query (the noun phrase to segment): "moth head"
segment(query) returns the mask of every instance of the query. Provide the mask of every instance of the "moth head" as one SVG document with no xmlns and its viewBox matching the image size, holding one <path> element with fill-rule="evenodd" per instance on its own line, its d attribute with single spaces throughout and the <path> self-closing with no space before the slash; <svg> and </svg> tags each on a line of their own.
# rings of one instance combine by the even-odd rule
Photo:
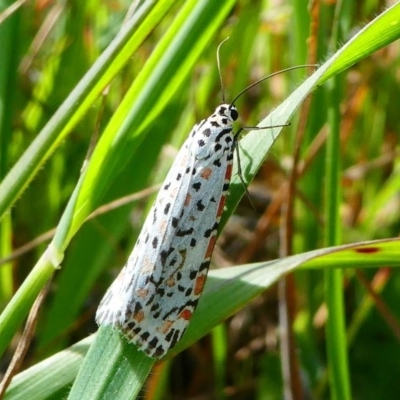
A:
<svg viewBox="0 0 400 400">
<path fill-rule="evenodd" d="M 221 104 L 216 110 L 216 114 L 221 116 L 226 117 L 232 122 L 237 120 L 239 115 L 236 107 L 232 104 Z"/>
</svg>

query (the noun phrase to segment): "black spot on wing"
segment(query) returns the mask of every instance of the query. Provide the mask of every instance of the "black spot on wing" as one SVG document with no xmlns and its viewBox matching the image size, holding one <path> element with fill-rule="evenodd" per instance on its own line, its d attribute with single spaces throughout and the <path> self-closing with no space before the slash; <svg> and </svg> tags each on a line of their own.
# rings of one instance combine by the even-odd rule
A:
<svg viewBox="0 0 400 400">
<path fill-rule="evenodd" d="M 218 228 L 218 222 L 215 222 L 212 228 L 206 230 L 204 234 L 204 237 L 208 238 L 208 237 L 212 236 L 212 234 L 216 232 Z"/>
<path fill-rule="evenodd" d="M 160 253 L 160 261 L 162 266 L 164 267 L 168 256 L 168 254 L 166 250 L 162 250 Z"/>
<path fill-rule="evenodd" d="M 204 261 L 200 266 L 198 271 L 200 272 L 204 270 L 207 270 L 209 267 L 210 261 Z"/>
<path fill-rule="evenodd" d="M 156 348 L 156 347 L 158 343 L 158 339 L 155 337 L 150 341 L 149 340 L 148 345 L 150 349 L 152 349 Z"/>
<path fill-rule="evenodd" d="M 198 271 L 194 270 L 190 272 L 189 275 L 190 280 L 194 280 L 196 277 L 198 273 Z"/>
<path fill-rule="evenodd" d="M 182 237 L 192 234 L 194 232 L 194 228 L 192 226 L 192 228 L 185 230 L 181 230 L 181 229 L 176 232 L 176 236 L 178 237 Z"/>
<path fill-rule="evenodd" d="M 192 187 L 195 191 L 199 191 L 201 187 L 201 183 L 199 182 L 197 182 L 193 184 Z"/>
<path fill-rule="evenodd" d="M 210 137 L 211 133 L 211 130 L 209 128 L 205 128 L 207 129 L 204 129 L 202 133 L 203 133 L 204 136 L 209 137 Z"/>
<path fill-rule="evenodd" d="M 203 204 L 201 200 L 200 200 L 196 203 L 196 207 L 198 211 L 203 211 L 205 209 L 205 205 Z"/>
</svg>

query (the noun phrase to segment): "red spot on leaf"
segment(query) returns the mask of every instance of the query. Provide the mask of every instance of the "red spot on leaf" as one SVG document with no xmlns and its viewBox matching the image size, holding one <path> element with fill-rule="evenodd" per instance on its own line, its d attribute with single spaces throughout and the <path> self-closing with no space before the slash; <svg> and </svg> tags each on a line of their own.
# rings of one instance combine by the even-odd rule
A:
<svg viewBox="0 0 400 400">
<path fill-rule="evenodd" d="M 375 247 L 360 247 L 362 248 L 357 248 L 354 250 L 358 253 L 369 254 L 379 252 L 379 248 Z"/>
</svg>

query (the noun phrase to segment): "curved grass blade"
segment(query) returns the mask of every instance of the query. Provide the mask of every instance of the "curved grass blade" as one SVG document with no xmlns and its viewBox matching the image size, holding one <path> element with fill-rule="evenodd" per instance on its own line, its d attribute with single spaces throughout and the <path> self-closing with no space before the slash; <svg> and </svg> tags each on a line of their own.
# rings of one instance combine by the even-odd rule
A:
<svg viewBox="0 0 400 400">
<path fill-rule="evenodd" d="M 317 250 L 283 259 L 210 271 L 208 280 L 202 297 L 188 329 L 180 343 L 168 354 L 168 358 L 194 343 L 255 298 L 287 273 L 297 268 L 323 270 L 341 268 L 392 266 L 400 266 L 400 238 L 383 240 L 359 243 Z M 73 381 L 89 347 L 93 343 L 94 335 L 84 340 L 17 375 L 6 393 L 6 399 L 23 399 L 28 395 L 31 400 L 40 400 L 69 387 Z M 130 389 L 139 380 L 137 373 L 142 374 L 142 380 L 149 368 L 148 357 L 138 351 L 114 330 L 97 334 L 98 345 L 91 348 L 91 352 L 85 360 L 87 367 L 84 379 L 92 383 L 83 385 L 88 391 L 92 385 L 102 385 L 103 394 L 108 393 L 105 384 L 110 378 L 106 376 L 103 382 L 96 371 L 117 371 L 119 383 L 129 381 Z M 76 396 L 83 393 L 75 392 Z"/>
</svg>

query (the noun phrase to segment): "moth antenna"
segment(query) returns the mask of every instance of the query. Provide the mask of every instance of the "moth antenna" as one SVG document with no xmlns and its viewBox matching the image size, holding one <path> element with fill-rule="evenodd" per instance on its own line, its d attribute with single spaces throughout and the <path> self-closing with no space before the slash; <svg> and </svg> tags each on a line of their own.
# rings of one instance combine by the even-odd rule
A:
<svg viewBox="0 0 400 400">
<path fill-rule="evenodd" d="M 297 69 L 310 67 L 315 68 L 319 66 L 316 64 L 309 64 L 311 65 L 305 64 L 307 65 L 303 65 L 291 67 L 272 73 L 261 79 L 253 83 L 241 91 L 234 99 L 231 103 L 233 106 L 238 99 L 238 98 L 246 92 L 253 87 L 266 80 L 276 75 Z"/>
<path fill-rule="evenodd" d="M 223 80 L 221 71 L 220 58 L 220 49 L 223 44 L 230 38 L 228 37 L 225 39 L 218 45 L 217 50 L 217 55 L 216 53 L 217 59 L 217 66 L 220 80 L 222 99 L 222 103 L 225 103 L 225 94 Z"/>
</svg>

